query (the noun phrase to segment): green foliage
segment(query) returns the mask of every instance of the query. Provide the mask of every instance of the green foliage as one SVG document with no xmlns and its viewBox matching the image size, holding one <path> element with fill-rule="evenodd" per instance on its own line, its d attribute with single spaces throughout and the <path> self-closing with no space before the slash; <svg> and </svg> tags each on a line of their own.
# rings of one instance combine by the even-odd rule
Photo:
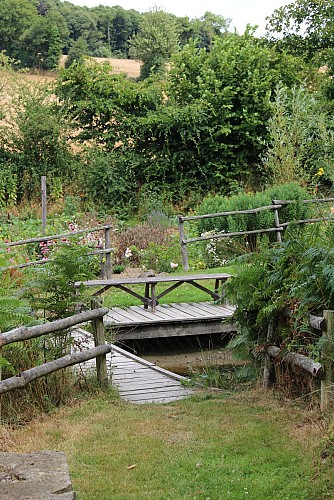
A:
<svg viewBox="0 0 334 500">
<path fill-rule="evenodd" d="M 20 51 L 20 55 L 21 65 L 25 67 L 42 69 L 47 70 L 57 69 L 62 50 L 62 43 L 57 25 L 52 22 L 47 16 L 43 17 L 39 16 L 33 24 L 21 35 L 20 40 L 22 47 Z"/>
<path fill-rule="evenodd" d="M 135 265 L 142 265 L 142 259 L 150 245 L 165 247 L 167 247 L 170 241 L 169 231 L 167 227 L 155 221 L 151 220 L 135 226 L 126 228 L 119 232 L 115 233 L 114 238 L 114 243 L 116 247 L 116 251 L 115 256 L 117 263 L 121 263 Z"/>
<path fill-rule="evenodd" d="M 32 323 L 31 309 L 28 302 L 21 297 L 16 287 L 15 274 L 7 271 L 1 273 L 0 302 L 0 332 L 5 332 L 13 328 L 27 324 Z"/>
<path fill-rule="evenodd" d="M 228 193 L 241 186 L 254 182 L 258 186 L 267 178 L 264 171 L 259 168 L 259 160 L 264 154 L 268 137 L 268 121 L 272 113 L 271 95 L 279 79 L 289 85 L 299 80 L 297 65 L 290 63 L 288 71 L 275 52 L 255 39 L 250 31 L 241 36 L 231 34 L 215 39 L 209 52 L 197 48 L 195 43 L 191 43 L 174 55 L 166 84 L 153 79 L 136 82 L 127 80 L 124 75 L 112 75 L 108 65 L 97 65 L 90 62 L 80 65 L 73 65 L 61 74 L 56 90 L 76 128 L 80 127 L 79 140 L 86 140 L 111 152 L 111 167 L 106 169 L 106 176 L 119 178 L 121 198 L 130 181 L 132 185 L 132 193 L 146 184 L 158 186 L 162 192 L 170 191 L 170 201 L 176 202 L 187 197 L 193 191 L 207 192 L 211 190 Z M 95 163 L 103 165 L 103 153 L 91 149 L 89 164 L 93 165 L 95 152 L 98 159 Z M 98 167 L 99 175 L 103 179 L 103 170 Z"/>
<path fill-rule="evenodd" d="M 169 242 L 165 244 L 161 244 L 150 242 L 147 248 L 142 252 L 141 263 L 146 269 L 152 269 L 157 272 L 164 272 L 168 273 L 172 272 L 176 270 L 180 263 L 180 254 L 179 243 L 178 238 L 174 237 L 175 238 L 171 238 Z"/>
<path fill-rule="evenodd" d="M 273 115 L 269 122 L 269 146 L 265 156 L 263 162 L 269 181 L 274 184 L 282 184 L 293 180 L 308 184 L 310 188 L 317 189 L 319 184 L 333 183 L 333 171 L 332 167 L 334 156 L 334 142 L 332 118 L 328 115 L 328 111 L 317 94 L 305 88 L 299 87 L 294 87 L 290 90 L 280 85 L 276 91 L 275 100 L 272 105 L 273 109 Z"/>
<path fill-rule="evenodd" d="M 311 2 L 307 0 L 297 0 L 275 10 L 271 17 L 268 18 L 267 31 L 268 35 L 278 46 L 297 54 L 309 60 L 316 59 L 318 63 L 323 64 L 326 62 L 326 53 L 328 49 L 332 50 L 334 37 L 333 19 L 334 15 L 334 4 L 333 0 L 324 0 Z"/>
<path fill-rule="evenodd" d="M 147 78 L 151 72 L 156 73 L 164 70 L 165 65 L 172 53 L 176 50 L 178 42 L 178 36 L 177 32 L 176 17 L 158 8 L 154 8 L 149 12 L 144 14 L 141 20 L 139 33 L 135 34 L 131 41 L 131 55 L 135 58 L 143 60 L 143 66 L 141 70 L 141 79 Z"/>
<path fill-rule="evenodd" d="M 6 206 L 10 207 L 16 204 L 17 199 L 18 189 L 17 176 L 12 172 L 11 167 L 6 164 L 0 164 L 0 207 L 6 207 Z"/>
<path fill-rule="evenodd" d="M 18 60 L 20 59 L 21 47 L 20 37 L 36 20 L 38 16 L 36 9 L 32 2 L 28 0 L 1 0 L 0 5 L 0 42 L 1 50 L 6 51 L 7 56 Z"/>
<path fill-rule="evenodd" d="M 309 206 L 299 202 L 309 197 L 307 191 L 296 183 L 291 183 L 280 186 L 275 186 L 262 192 L 254 193 L 240 193 L 229 197 L 221 196 L 208 196 L 199 206 L 195 212 L 199 215 L 246 210 L 271 205 L 273 199 L 284 200 L 292 200 L 296 201 L 280 209 L 280 223 L 306 218 L 309 212 Z M 209 218 L 200 220 L 198 224 L 198 234 L 211 231 L 215 233 L 222 232 L 226 232 L 249 231 L 258 229 L 262 229 L 274 226 L 274 215 L 272 210 L 268 210 L 252 214 L 239 214 Z"/>
<path fill-rule="evenodd" d="M 36 311 L 43 310 L 46 318 L 50 320 L 61 318 L 71 315 L 79 309 L 85 306 L 84 290 L 78 289 L 74 286 L 75 281 L 83 281 L 94 277 L 96 269 L 94 256 L 88 255 L 88 247 L 74 242 L 68 243 L 58 244 L 52 255 L 52 260 L 46 264 L 44 269 L 39 268 L 35 272 L 35 277 L 27 285 L 26 294 L 29 298 L 33 307 Z"/>
<path fill-rule="evenodd" d="M 247 332 L 249 340 L 260 344 L 265 343 L 269 321 L 275 326 L 273 342 L 285 349 L 292 349 L 315 358 L 319 356 L 320 343 L 318 333 L 312 332 L 308 323 L 308 314 L 322 315 L 322 310 L 334 308 L 334 290 L 333 267 L 334 260 L 333 245 L 334 232 L 331 225 L 322 224 L 305 228 L 290 228 L 283 243 L 276 247 L 264 249 L 258 254 L 251 254 L 248 259 L 241 264 L 236 272 L 236 276 L 227 286 L 227 294 L 230 302 L 237 305 L 237 316 L 243 336 Z"/>
<path fill-rule="evenodd" d="M 77 63 L 80 64 L 84 63 L 84 58 L 87 54 L 88 50 L 88 46 L 86 41 L 83 37 L 79 37 L 73 44 L 70 49 L 68 53 L 68 55 L 65 62 L 65 68 L 66 68 L 70 67 L 73 63 Z"/>
<path fill-rule="evenodd" d="M 51 90 L 43 86 L 24 84 L 20 82 L 6 88 L 7 93 L 11 95 L 11 100 L 5 107 L 5 124 L 0 127 L 0 154 L 3 158 L 2 164 L 6 164 L 5 171 L 10 170 L 13 179 L 10 178 L 3 182 L 6 184 L 7 196 L 13 200 L 13 182 L 16 181 L 16 195 L 19 200 L 26 198 L 30 199 L 40 188 L 40 177 L 43 175 L 47 176 L 47 180 L 52 186 L 52 181 L 55 176 L 63 181 L 73 178 L 76 163 L 66 139 L 67 124 L 63 118 L 61 110 L 57 103 L 50 96 Z"/>
<path fill-rule="evenodd" d="M 84 178 L 83 179 L 83 189 L 89 199 L 118 215 L 127 215 L 135 212 L 138 207 L 138 180 L 136 177 L 136 169 L 138 161 L 135 156 L 125 152 L 123 155 L 119 150 L 108 152 L 95 150 L 88 152 Z"/>
</svg>

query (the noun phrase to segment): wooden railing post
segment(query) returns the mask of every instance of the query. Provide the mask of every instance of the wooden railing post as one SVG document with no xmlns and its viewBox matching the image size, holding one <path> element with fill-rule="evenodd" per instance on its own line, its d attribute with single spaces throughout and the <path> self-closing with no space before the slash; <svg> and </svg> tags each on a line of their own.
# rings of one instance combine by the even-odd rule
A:
<svg viewBox="0 0 334 500">
<path fill-rule="evenodd" d="M 279 214 L 278 208 L 276 208 L 274 209 L 275 227 L 278 228 L 280 227 Z M 276 239 L 279 244 L 280 242 L 281 244 L 282 240 L 281 230 L 277 230 L 276 235 Z M 278 205 L 278 204 L 277 200 L 272 200 L 272 204 L 274 205 Z"/>
<path fill-rule="evenodd" d="M 325 374 L 325 378 L 321 382 L 321 411 L 324 412 L 327 410 L 330 398 L 330 395 L 333 382 L 333 372 L 332 368 L 333 360 L 333 353 L 334 331 L 334 310 L 325 310 L 323 313 L 324 318 L 323 327 L 323 337 L 324 341 L 322 350 L 321 355 L 323 362 Z"/>
<path fill-rule="evenodd" d="M 41 179 L 41 185 L 42 205 L 42 235 L 45 235 L 46 228 L 47 212 L 47 200 L 46 181 L 46 176 L 42 176 Z"/>
<path fill-rule="evenodd" d="M 0 347 L 0 383 L 2 380 L 2 361 L 3 349 L 4 348 Z M 2 413 L 1 394 L 0 396 L 0 428 L 2 424 Z"/>
<path fill-rule="evenodd" d="M 106 387 L 108 384 L 108 376 L 106 358 L 106 354 L 103 354 L 96 357 L 96 361 L 97 377 L 99 383 L 101 387 Z M 93 336 L 94 336 L 95 347 L 105 344 L 105 331 L 103 321 L 103 317 L 91 320 Z M 98 309 L 101 305 L 101 300 L 94 298 L 91 301 L 91 309 Z"/>
<path fill-rule="evenodd" d="M 111 269 L 111 253 L 109 252 L 105 254 L 106 277 L 107 279 L 111 279 L 112 270 Z M 110 228 L 106 228 L 105 231 L 105 248 L 108 249 L 109 249 L 111 245 L 110 232 Z"/>
<path fill-rule="evenodd" d="M 189 266 L 188 255 L 187 246 L 184 228 L 184 222 L 182 216 L 179 216 L 178 218 L 179 234 L 181 250 L 182 261 L 182 265 L 184 270 L 187 271 L 189 270 Z"/>
</svg>

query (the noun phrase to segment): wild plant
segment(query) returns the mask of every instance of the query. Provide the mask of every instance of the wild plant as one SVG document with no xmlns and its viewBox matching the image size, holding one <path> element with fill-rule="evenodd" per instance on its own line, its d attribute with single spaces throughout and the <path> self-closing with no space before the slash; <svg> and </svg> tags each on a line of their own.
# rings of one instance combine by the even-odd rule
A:
<svg viewBox="0 0 334 500">
<path fill-rule="evenodd" d="M 321 341 L 318 334 L 308 326 L 308 317 L 310 313 L 321 316 L 323 310 L 334 308 L 334 230 L 332 225 L 320 224 L 305 228 L 295 227 L 290 228 L 282 244 L 269 248 L 264 248 L 258 253 L 250 254 L 235 262 L 238 266 L 236 277 L 227 284 L 227 292 L 229 301 L 237 306 L 236 316 L 240 326 L 240 342 L 255 347 L 265 343 L 267 339 L 268 326 L 271 321 L 274 326 L 274 333 L 271 341 L 283 349 L 292 349 L 315 358 L 319 356 Z"/>
</svg>

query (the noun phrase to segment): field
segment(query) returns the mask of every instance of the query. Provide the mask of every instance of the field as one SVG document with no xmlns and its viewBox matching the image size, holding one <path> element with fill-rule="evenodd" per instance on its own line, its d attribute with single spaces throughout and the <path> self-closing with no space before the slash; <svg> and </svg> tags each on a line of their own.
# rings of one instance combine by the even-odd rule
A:
<svg viewBox="0 0 334 500">
<path fill-rule="evenodd" d="M 140 73 L 140 69 L 141 61 L 135 60 L 126 59 L 112 58 L 96 58 L 92 58 L 97 62 L 109 62 L 113 69 L 113 72 L 117 74 L 120 73 L 126 73 L 129 78 L 135 78 L 139 77 Z M 60 63 L 61 66 L 64 65 L 67 56 L 62 56 Z"/>
</svg>

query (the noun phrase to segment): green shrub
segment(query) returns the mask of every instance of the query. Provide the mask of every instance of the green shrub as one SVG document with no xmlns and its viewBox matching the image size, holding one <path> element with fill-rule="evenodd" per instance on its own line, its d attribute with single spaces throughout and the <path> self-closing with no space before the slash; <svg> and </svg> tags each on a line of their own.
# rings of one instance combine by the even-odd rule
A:
<svg viewBox="0 0 334 500">
<path fill-rule="evenodd" d="M 276 186 L 261 192 L 253 194 L 247 193 L 241 193 L 228 197 L 221 196 L 207 197 L 197 209 L 197 213 L 200 215 L 212 213 L 242 211 L 271 205 L 273 199 L 288 200 L 293 200 L 294 202 L 283 207 L 279 212 L 280 222 L 284 222 L 307 218 L 311 210 L 310 205 L 301 203 L 300 201 L 309 197 L 307 191 L 296 183 L 291 183 L 280 186 Z M 199 220 L 197 231 L 199 235 L 208 234 L 249 231 L 274 227 L 274 213 L 271 209 L 253 214 L 241 214 L 222 216 Z M 235 240 L 237 246 L 254 250 L 258 247 L 261 237 L 256 235 L 250 235 L 243 237 L 239 237 Z M 224 239 L 220 245 L 222 250 L 226 249 L 226 244 L 228 239 Z M 269 238 L 275 242 L 274 232 Z M 231 239 L 229 243 L 231 247 Z"/>
<path fill-rule="evenodd" d="M 281 245 L 265 249 L 251 255 L 238 266 L 235 261 L 235 277 L 227 284 L 226 291 L 230 303 L 237 305 L 236 318 L 240 326 L 240 342 L 256 345 L 263 344 L 267 341 L 268 324 L 272 322 L 274 330 L 272 342 L 284 349 L 297 351 L 314 359 L 318 358 L 321 345 L 320 333 L 311 329 L 309 323 L 309 313 L 322 316 L 324 310 L 332 310 L 334 306 L 334 253 L 333 249 L 334 237 L 334 227 L 330 224 L 316 224 L 289 228 L 285 239 Z"/>
</svg>

